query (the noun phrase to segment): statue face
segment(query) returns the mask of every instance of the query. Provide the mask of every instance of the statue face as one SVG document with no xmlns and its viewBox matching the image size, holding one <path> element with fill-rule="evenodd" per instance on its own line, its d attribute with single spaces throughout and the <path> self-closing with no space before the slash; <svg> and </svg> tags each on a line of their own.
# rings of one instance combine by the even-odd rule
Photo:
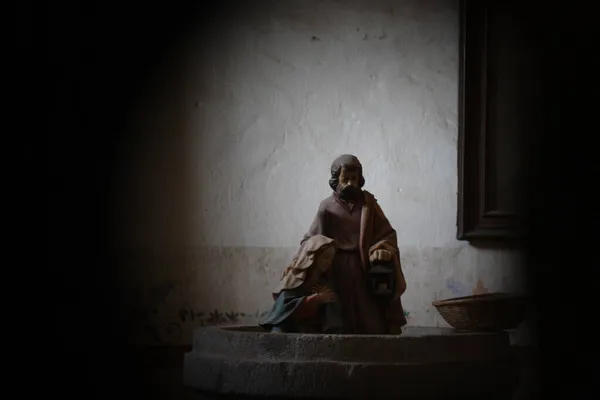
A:
<svg viewBox="0 0 600 400">
<path fill-rule="evenodd" d="M 346 167 L 342 167 L 340 173 L 338 180 L 338 184 L 337 191 L 341 198 L 349 201 L 356 200 L 361 193 L 360 184 L 360 170 L 357 168 Z"/>
</svg>

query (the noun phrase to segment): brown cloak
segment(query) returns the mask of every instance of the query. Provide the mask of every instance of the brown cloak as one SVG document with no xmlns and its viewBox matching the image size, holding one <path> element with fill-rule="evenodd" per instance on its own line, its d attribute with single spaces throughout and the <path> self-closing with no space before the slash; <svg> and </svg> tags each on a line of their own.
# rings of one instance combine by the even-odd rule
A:
<svg viewBox="0 0 600 400">
<path fill-rule="evenodd" d="M 334 273 L 337 269 L 337 282 L 352 279 L 354 282 L 342 282 L 341 285 L 349 288 L 341 287 L 340 299 L 345 306 L 355 308 L 359 314 L 374 314 L 373 306 L 366 292 L 366 282 L 364 275 L 370 268 L 369 256 L 376 250 L 383 249 L 392 252 L 396 273 L 397 282 L 396 287 L 396 297 L 385 311 L 385 317 L 388 328 L 392 333 L 396 332 L 407 323 L 403 310 L 400 296 L 406 291 L 406 283 L 401 267 L 396 233 L 376 201 L 375 197 L 367 191 L 363 191 L 364 199 L 353 208 L 342 202 L 335 193 L 321 202 L 318 212 L 309 230 L 303 238 L 302 243 L 316 235 L 323 235 L 333 239 L 338 245 L 338 252 L 334 261 Z M 354 331 L 379 333 L 378 323 L 373 315 L 348 316 L 356 320 L 352 324 L 359 327 L 352 327 Z"/>
</svg>

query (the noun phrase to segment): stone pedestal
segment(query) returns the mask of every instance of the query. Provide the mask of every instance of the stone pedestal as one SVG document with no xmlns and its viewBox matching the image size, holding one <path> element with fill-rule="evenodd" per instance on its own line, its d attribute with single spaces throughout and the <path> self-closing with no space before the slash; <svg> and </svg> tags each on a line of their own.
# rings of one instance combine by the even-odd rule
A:
<svg viewBox="0 0 600 400">
<path fill-rule="evenodd" d="M 340 399 L 394 398 L 399 399 L 510 398 L 518 383 L 519 370 L 506 333 L 458 333 L 450 328 L 429 328 L 407 327 L 402 335 L 334 335 L 266 333 L 259 328 L 249 327 L 199 328 L 195 333 L 192 351 L 186 354 L 184 361 L 184 385 L 196 389 L 199 396 L 210 398 L 234 397 Z"/>
</svg>

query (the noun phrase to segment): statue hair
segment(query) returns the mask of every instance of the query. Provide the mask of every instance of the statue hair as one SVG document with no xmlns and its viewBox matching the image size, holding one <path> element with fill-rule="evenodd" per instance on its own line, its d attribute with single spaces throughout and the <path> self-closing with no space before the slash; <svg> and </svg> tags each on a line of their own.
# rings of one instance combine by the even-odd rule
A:
<svg viewBox="0 0 600 400">
<path fill-rule="evenodd" d="M 348 154 L 344 154 L 336 158 L 333 162 L 331 166 L 331 176 L 329 180 L 329 185 L 335 192 L 339 182 L 339 178 L 341 171 L 342 167 L 349 168 L 358 168 L 360 176 L 359 179 L 359 186 L 361 190 L 365 183 L 365 180 L 362 171 L 362 166 L 360 162 L 356 156 Z"/>
</svg>

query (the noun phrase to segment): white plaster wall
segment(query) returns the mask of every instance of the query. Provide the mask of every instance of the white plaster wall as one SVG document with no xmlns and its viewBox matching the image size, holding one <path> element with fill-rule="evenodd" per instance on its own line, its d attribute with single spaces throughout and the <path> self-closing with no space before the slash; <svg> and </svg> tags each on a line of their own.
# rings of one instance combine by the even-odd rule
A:
<svg viewBox="0 0 600 400">
<path fill-rule="evenodd" d="M 175 319 L 182 305 L 199 312 L 216 310 L 250 313 L 270 307 L 270 292 L 310 223 L 320 201 L 331 193 L 328 184 L 330 163 L 341 153 L 355 153 L 363 163 L 367 190 L 373 192 L 397 232 L 408 289 L 403 299 L 412 325 L 444 325 L 430 303 L 435 299 L 471 293 L 479 280 L 488 290 L 521 291 L 517 252 L 500 249 L 478 249 L 456 240 L 457 178 L 458 1 L 290 1 L 268 4 L 254 13 L 232 15 L 209 30 L 202 29 L 169 55 L 148 86 L 148 92 L 132 116 L 131 129 L 135 138 L 123 152 L 121 197 L 117 198 L 122 224 L 118 243 L 132 255 L 124 268 L 132 301 L 149 306 L 154 300 L 159 310 L 152 321 L 161 325 Z M 192 324 L 185 322 L 179 341 L 189 341 Z M 162 295 L 148 296 L 157 286 L 164 285 Z"/>
</svg>

